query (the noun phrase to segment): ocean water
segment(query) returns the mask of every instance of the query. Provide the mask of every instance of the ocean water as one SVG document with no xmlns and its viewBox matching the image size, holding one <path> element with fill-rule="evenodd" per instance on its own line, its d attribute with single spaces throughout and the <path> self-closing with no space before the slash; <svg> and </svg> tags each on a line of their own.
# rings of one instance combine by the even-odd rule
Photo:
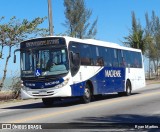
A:
<svg viewBox="0 0 160 132">
<path fill-rule="evenodd" d="M 13 78 L 9 77 L 10 78 L 6 78 L 4 84 L 4 88 L 3 86 L 2 91 L 5 91 L 13 89 L 12 88 Z M 0 82 L 2 79 L 3 78 L 0 78 Z"/>
</svg>

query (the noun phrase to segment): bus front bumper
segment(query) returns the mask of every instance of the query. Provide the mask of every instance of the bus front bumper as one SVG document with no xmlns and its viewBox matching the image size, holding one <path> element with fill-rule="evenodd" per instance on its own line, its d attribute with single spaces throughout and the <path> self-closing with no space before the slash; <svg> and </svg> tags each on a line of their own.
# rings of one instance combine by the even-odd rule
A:
<svg viewBox="0 0 160 132">
<path fill-rule="evenodd" d="M 59 97 L 70 97 L 71 95 L 71 87 L 69 86 L 63 86 L 65 87 L 55 89 L 51 88 L 41 89 L 32 89 L 26 88 L 26 87 L 21 89 L 21 98 L 24 99 L 29 99 L 44 98 Z"/>
</svg>

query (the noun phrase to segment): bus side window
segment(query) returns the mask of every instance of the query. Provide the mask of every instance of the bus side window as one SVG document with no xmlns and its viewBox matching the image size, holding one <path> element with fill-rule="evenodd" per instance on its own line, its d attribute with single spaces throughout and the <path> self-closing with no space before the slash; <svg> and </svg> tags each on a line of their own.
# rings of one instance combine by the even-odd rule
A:
<svg viewBox="0 0 160 132">
<path fill-rule="evenodd" d="M 96 65 L 97 63 L 97 58 L 99 57 L 98 53 L 99 54 L 96 46 L 92 45 L 90 48 L 91 52 L 91 65 Z"/>
<path fill-rule="evenodd" d="M 98 47 L 98 54 L 96 54 L 100 56 L 97 56 L 97 62 L 95 63 L 99 62 L 99 65 L 102 66 L 106 66 L 111 67 L 112 65 L 111 61 L 110 57 L 111 59 L 110 54 L 110 50 L 108 48 L 104 47 Z"/>
<path fill-rule="evenodd" d="M 134 64 L 136 68 L 142 68 L 142 62 L 141 64 L 142 61 L 141 54 L 137 52 L 133 53 L 135 54 L 134 60 Z"/>
<path fill-rule="evenodd" d="M 96 46 L 96 65 L 99 66 L 104 66 L 104 62 L 103 57 L 104 56 L 103 51 L 103 47 L 100 47 Z"/>
<path fill-rule="evenodd" d="M 126 50 L 123 50 L 123 62 L 125 65 L 125 67 L 130 67 L 131 65 L 130 61 L 131 62 L 130 56 L 130 52 Z"/>
<path fill-rule="evenodd" d="M 122 56 L 121 66 L 126 67 L 127 65 L 125 54 L 125 51 L 123 50 L 121 50 L 121 58 Z"/>
<path fill-rule="evenodd" d="M 106 67 L 109 63 L 106 61 L 108 60 L 107 55 L 107 50 L 108 52 L 107 48 L 103 48 L 103 55 L 104 59 L 103 57 L 104 63 L 104 64 Z"/>
<path fill-rule="evenodd" d="M 104 66 L 104 61 L 102 57 L 98 57 L 100 58 L 97 58 L 97 62 L 96 65 L 99 66 Z"/>
<path fill-rule="evenodd" d="M 79 45 L 80 54 L 81 64 L 82 65 L 93 65 L 92 57 L 91 53 L 91 49 L 89 45 L 85 44 L 84 45 L 83 43 Z"/>
<path fill-rule="evenodd" d="M 69 47 L 69 54 L 70 52 L 69 56 L 70 60 L 71 74 L 73 76 L 75 76 L 79 69 L 80 65 L 80 60 L 78 48 L 79 48 L 77 43 L 75 42 L 70 42 Z"/>
<path fill-rule="evenodd" d="M 127 63 L 127 67 L 132 67 L 131 62 L 132 58 L 131 57 L 131 53 L 132 55 L 131 51 L 126 51 L 126 57 Z"/>
<path fill-rule="evenodd" d="M 113 65 L 114 67 L 118 67 L 119 66 L 118 63 L 118 50 L 116 49 L 113 50 L 114 54 Z"/>
<path fill-rule="evenodd" d="M 124 66 L 123 63 L 122 50 L 118 50 L 118 65 L 119 67 L 123 67 Z"/>
<path fill-rule="evenodd" d="M 124 57 L 122 57 L 122 66 L 126 67 L 126 62 Z"/>
<path fill-rule="evenodd" d="M 139 68 L 142 68 L 142 57 L 141 53 L 138 52 L 137 55 L 138 62 L 139 64 Z"/>
</svg>

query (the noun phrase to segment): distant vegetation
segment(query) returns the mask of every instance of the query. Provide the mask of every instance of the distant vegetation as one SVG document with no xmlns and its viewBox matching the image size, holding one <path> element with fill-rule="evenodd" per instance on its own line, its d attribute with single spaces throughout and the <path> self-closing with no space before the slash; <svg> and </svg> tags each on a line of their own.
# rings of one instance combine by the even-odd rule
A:
<svg viewBox="0 0 160 132">
<path fill-rule="evenodd" d="M 98 18 L 93 21 L 93 23 L 92 24 L 89 20 L 92 14 L 92 11 L 86 7 L 84 0 L 64 0 L 65 14 L 66 20 L 64 24 L 63 25 L 68 28 L 67 33 L 68 36 L 79 38 L 95 38 L 96 32 L 97 34 L 97 29 L 96 25 L 97 25 Z"/>
<path fill-rule="evenodd" d="M 0 20 L 0 61 L 3 59 L 5 59 L 5 65 L 4 67 L 2 80 L 0 82 L 0 91 L 1 91 L 4 85 L 4 82 L 6 78 L 7 72 L 8 63 L 11 57 L 13 51 L 12 50 L 13 47 L 18 46 L 19 43 L 24 40 L 32 36 L 32 37 L 36 37 L 38 35 L 42 35 L 47 34 L 48 30 L 44 28 L 39 28 L 38 26 L 43 23 L 46 18 L 36 18 L 31 21 L 24 19 L 21 21 L 14 16 L 9 21 L 4 23 L 3 21 L 5 18 L 6 17 L 1 17 Z M 7 49 L 8 53 L 4 52 L 4 47 Z M 5 53 L 7 56 L 6 58 L 2 57 L 4 56 Z"/>
<path fill-rule="evenodd" d="M 159 16 L 156 15 L 154 11 L 153 10 L 150 19 L 148 14 L 147 12 L 144 16 L 146 20 L 146 25 L 143 29 L 139 20 L 138 22 L 137 20 L 134 12 L 131 13 L 132 19 L 132 27 L 129 31 L 129 35 L 123 38 L 126 40 L 123 43 L 127 46 L 135 48 L 141 49 L 144 55 L 148 58 L 149 58 L 149 76 L 152 68 L 152 72 L 154 72 L 157 76 L 157 77 L 159 76 L 159 72 L 158 70 L 160 67 L 160 20 Z"/>
</svg>

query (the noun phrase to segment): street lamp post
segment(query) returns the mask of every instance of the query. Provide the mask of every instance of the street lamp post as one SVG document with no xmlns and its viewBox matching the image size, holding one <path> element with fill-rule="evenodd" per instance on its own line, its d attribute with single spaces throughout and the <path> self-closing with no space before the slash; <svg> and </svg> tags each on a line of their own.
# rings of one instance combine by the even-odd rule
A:
<svg viewBox="0 0 160 132">
<path fill-rule="evenodd" d="M 53 22 L 52 15 L 52 5 L 51 0 L 48 0 L 48 14 L 49 26 L 49 30 L 51 37 L 53 34 L 53 23 L 52 20 Z"/>
</svg>

